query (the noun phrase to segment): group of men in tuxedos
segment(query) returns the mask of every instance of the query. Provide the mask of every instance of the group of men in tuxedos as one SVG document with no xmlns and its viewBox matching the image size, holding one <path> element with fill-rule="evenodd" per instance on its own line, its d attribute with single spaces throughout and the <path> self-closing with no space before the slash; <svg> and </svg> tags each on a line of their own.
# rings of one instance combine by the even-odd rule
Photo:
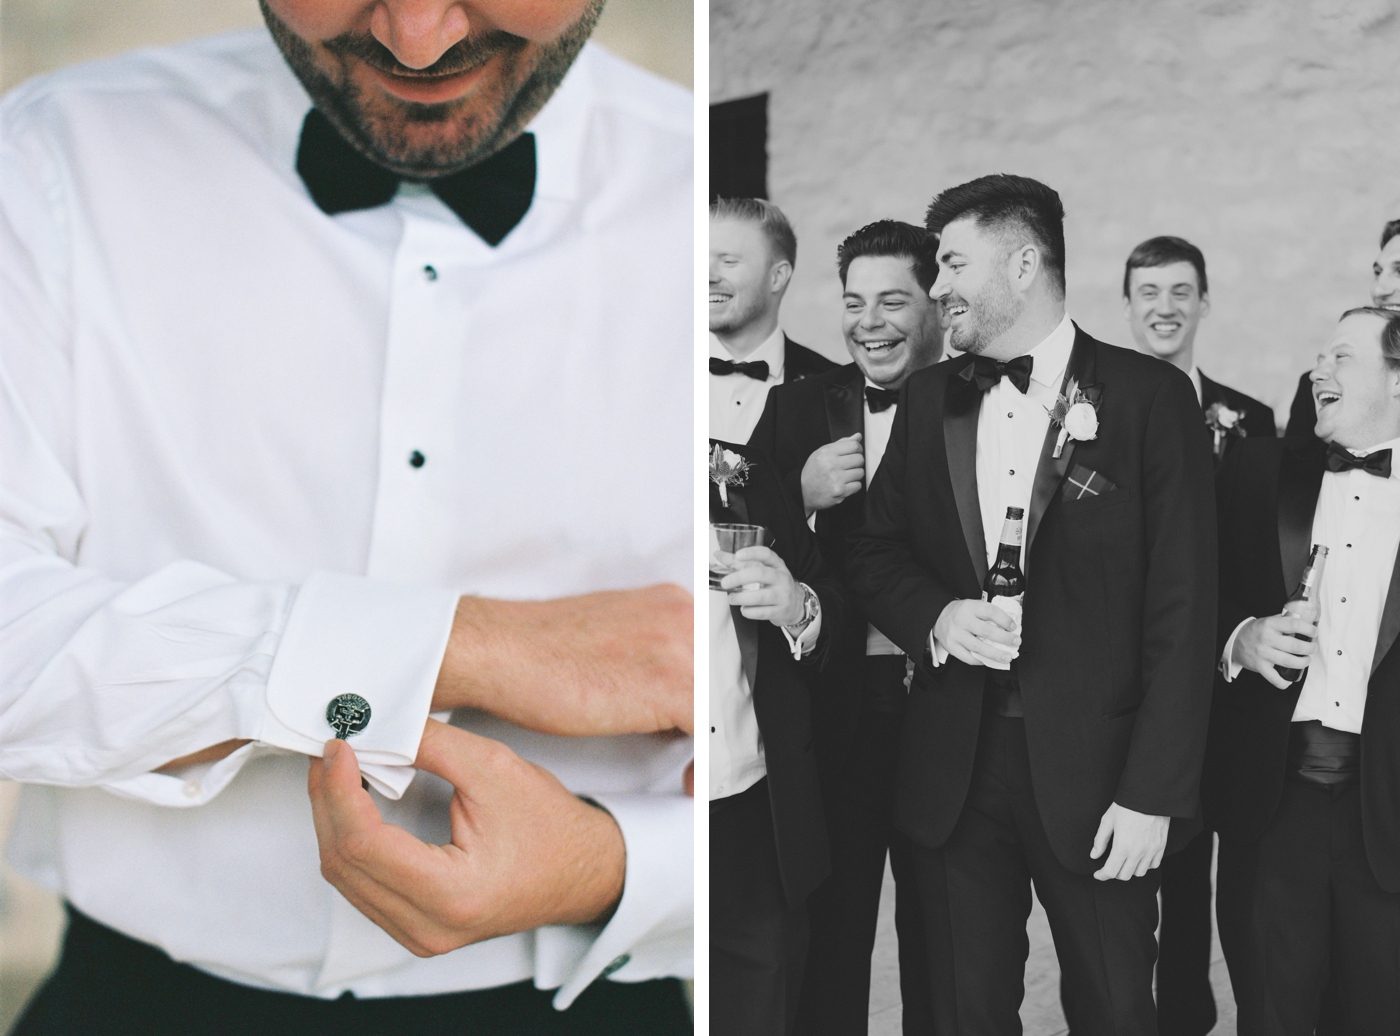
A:
<svg viewBox="0 0 1400 1036">
<path fill-rule="evenodd" d="M 711 1023 L 714 1033 L 865 1033 L 874 928 L 886 853 L 894 874 L 905 1033 L 1019 1033 L 1032 884 L 1051 922 L 1070 1032 L 1204 1035 L 1216 1022 L 1209 978 L 1212 831 L 1220 837 L 1217 916 L 1243 1034 L 1400 1032 L 1400 736 L 1400 567 L 1400 482 L 1389 461 L 1400 440 L 1400 222 L 1386 225 L 1370 306 L 1346 312 L 1305 378 L 1314 423 L 1278 440 L 1270 408 L 1209 378 L 1195 366 L 1195 331 L 1210 307 L 1204 255 L 1180 237 L 1151 238 L 1129 255 L 1122 288 L 1135 351 L 1094 340 L 1065 313 L 1063 206 L 1054 190 L 1021 176 L 991 175 L 942 192 L 921 228 L 886 220 L 852 233 L 837 251 L 851 364 L 818 371 L 778 329 L 777 311 L 795 259 L 795 239 L 784 217 L 766 201 L 724 201 L 711 208 L 711 441 L 749 469 L 738 499 L 745 520 L 774 528 L 772 546 L 741 552 L 711 604 L 711 748 L 734 760 L 734 713 L 749 709 L 750 783 L 711 784 Z M 1008 506 L 1023 509 L 1025 598 L 1019 622 L 981 596 Z M 1314 542 L 1331 547 L 1316 624 L 1281 613 Z M 712 521 L 735 521 L 735 487 L 711 486 Z M 1067 421 L 1056 401 L 1086 404 L 1093 420 Z M 728 823 L 749 797 L 750 825 Z M 756 666 L 743 659 L 757 631 Z"/>
</svg>

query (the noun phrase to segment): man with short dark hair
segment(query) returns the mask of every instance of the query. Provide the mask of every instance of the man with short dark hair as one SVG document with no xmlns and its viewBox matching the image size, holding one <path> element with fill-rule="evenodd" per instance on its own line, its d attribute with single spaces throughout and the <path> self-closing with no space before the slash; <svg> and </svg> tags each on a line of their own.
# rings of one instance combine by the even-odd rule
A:
<svg viewBox="0 0 1400 1036">
<path fill-rule="evenodd" d="M 896 645 L 856 614 L 829 651 L 816 701 L 815 731 L 832 843 L 832 874 L 810 900 L 811 940 L 796 1028 L 797 1033 L 864 1033 L 868 1019 L 870 970 L 887 850 L 897 883 L 896 910 L 905 1032 L 921 1032 L 928 1024 L 920 918 L 907 869 L 907 849 L 901 839 L 892 840 L 893 787 L 906 689 L 906 658 Z M 941 315 L 928 293 L 937 272 L 936 239 L 921 227 L 885 219 L 860 228 L 841 243 L 837 253 L 844 305 L 842 331 L 853 363 L 772 390 L 750 442 L 772 456 L 790 494 L 813 519 L 822 555 L 837 574 L 844 570 L 848 536 L 863 520 L 866 489 L 878 468 L 898 407 L 899 392 L 910 374 L 937 361 L 941 352 Z"/>
<path fill-rule="evenodd" d="M 761 198 L 718 199 L 711 205 L 709 288 L 710 367 L 710 435 L 735 442 L 746 442 L 763 410 L 766 394 L 774 386 L 836 367 L 832 361 L 792 341 L 779 327 L 779 313 L 796 261 L 796 237 L 787 218 L 777 206 Z"/>
<path fill-rule="evenodd" d="M 689 970 L 693 804 L 683 790 L 693 712 L 692 325 L 692 97 L 588 45 L 599 0 L 264 0 L 265 29 L 130 54 L 30 81 L 0 104 L 0 775 L 25 783 L 10 859 L 67 899 L 71 913 L 59 966 L 19 1024 L 18 1033 L 595 1032 L 690 1030 L 680 983 Z M 415 762 L 457 782 L 415 777 Z"/>
<path fill-rule="evenodd" d="M 1219 658 L 1203 786 L 1208 818 L 1219 833 L 1218 919 L 1242 1034 L 1311 1034 L 1319 1022 L 1326 984 L 1336 984 L 1334 1030 L 1376 1036 L 1400 1031 L 1400 810 L 1400 651 L 1394 646 L 1400 626 L 1400 476 L 1392 458 L 1400 446 L 1400 314 L 1377 306 L 1345 312 L 1319 356 L 1310 378 L 1318 413 L 1315 435 L 1247 441 L 1231 453 L 1219 475 L 1220 582 Z M 1309 560 L 1310 544 L 1329 548 L 1313 596 L 1318 612 L 1301 616 L 1284 607 Z"/>
<path fill-rule="evenodd" d="M 1209 442 L 1189 378 L 1170 365 L 1094 341 L 1065 314 L 1063 206 L 1054 190 L 1028 178 L 997 174 L 951 188 L 933 199 L 926 227 L 941 236 L 933 294 L 950 318 L 950 343 L 967 355 L 914 373 L 906 384 L 884 458 L 869 492 L 866 524 L 853 534 L 847 569 L 853 595 L 872 623 L 917 662 L 906 710 L 895 809 L 895 825 L 913 841 L 919 898 L 928 919 L 930 1001 L 947 1031 L 1019 1033 L 1032 883 L 1050 918 L 1075 1032 L 1156 1033 L 1151 973 L 1155 956 L 1157 865 L 1199 829 L 1198 787 L 1213 651 L 1215 529 Z M 1021 621 L 982 597 L 982 584 L 1004 539 L 1027 579 Z M 1025 515 L 1023 550 L 1008 515 L 1015 507 Z"/>
<path fill-rule="evenodd" d="M 1373 262 L 1373 279 L 1370 291 L 1372 306 L 1400 313 L 1400 218 L 1388 221 L 1384 226 L 1380 238 L 1380 250 Z M 1316 413 L 1311 382 L 1311 371 L 1305 371 L 1300 377 L 1285 431 L 1286 436 L 1312 435 L 1316 420 Z"/>
</svg>

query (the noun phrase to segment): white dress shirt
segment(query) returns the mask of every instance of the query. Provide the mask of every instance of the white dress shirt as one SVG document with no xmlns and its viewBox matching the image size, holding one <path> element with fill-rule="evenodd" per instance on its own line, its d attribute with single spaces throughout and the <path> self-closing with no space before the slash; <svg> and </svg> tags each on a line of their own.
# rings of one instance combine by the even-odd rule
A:
<svg viewBox="0 0 1400 1036">
<path fill-rule="evenodd" d="M 613 812 L 627 841 L 626 892 L 607 925 L 543 928 L 420 960 L 361 915 L 321 878 L 305 785 L 307 760 L 331 734 L 324 709 L 342 691 L 366 697 L 374 715 L 353 742 L 388 820 L 431 842 L 446 842 L 448 786 L 412 764 L 459 593 L 526 599 L 692 579 L 692 97 L 589 46 L 535 121 L 539 180 L 530 212 L 497 249 L 484 244 L 424 187 L 404 187 L 389 206 L 328 217 L 313 205 L 293 166 L 308 99 L 265 31 L 252 31 L 74 68 L 21 86 L 0 107 L 0 777 L 27 782 L 10 855 L 17 867 L 100 921 L 224 979 L 319 997 L 429 994 L 531 980 L 565 1006 L 612 962 L 620 981 L 691 973 L 692 805 L 681 790 L 691 743 L 644 736 L 569 740 L 522 731 L 485 714 L 456 713 L 457 725 L 500 740 Z M 166 761 L 232 737 L 255 740 L 225 760 L 171 777 L 151 771 Z"/>
<path fill-rule="evenodd" d="M 862 443 L 864 452 L 864 485 L 867 491 L 885 452 L 897 409 L 897 404 L 890 406 L 877 414 L 871 410 L 867 396 L 862 391 L 864 418 Z M 868 624 L 866 650 L 867 655 L 903 654 L 902 650 L 887 637 L 872 625 Z M 865 387 L 884 388 L 865 378 Z"/>
<path fill-rule="evenodd" d="M 1315 720 L 1332 729 L 1360 733 L 1378 633 L 1400 542 L 1400 464 L 1393 463 L 1392 475 L 1385 480 L 1359 469 L 1324 473 L 1313 519 L 1311 542 L 1330 549 L 1315 594 L 1320 608 L 1316 644 L 1292 718 L 1294 722 Z M 1232 662 L 1233 647 L 1241 628 L 1253 618 L 1240 622 L 1226 644 L 1222 657 L 1228 661 L 1226 679 L 1233 680 L 1242 668 Z M 1393 461 L 1400 461 L 1400 438 L 1357 452 L 1360 457 L 1381 449 L 1391 448 Z"/>
<path fill-rule="evenodd" d="M 1058 398 L 1075 337 L 1074 326 L 1067 313 L 1055 329 L 1029 353 L 1033 362 L 1027 393 L 1023 394 L 1005 377 L 983 395 L 978 418 L 976 448 L 976 475 L 988 568 L 995 563 L 1007 507 L 1016 506 L 1028 511 L 1038 463 L 1050 421 L 1049 412 Z M 947 650 L 935 640 L 933 654 L 937 665 L 947 660 Z M 1024 546 L 1020 566 L 1025 571 Z"/>
<path fill-rule="evenodd" d="M 768 363 L 768 378 L 764 381 L 738 373 L 721 376 L 709 375 L 710 426 L 709 435 L 713 438 L 746 445 L 763 411 L 768 391 L 774 386 L 782 383 L 784 375 L 785 341 L 781 328 L 777 328 L 754 352 L 744 358 L 743 362 L 762 361 Z M 710 356 L 732 361 L 736 359 L 713 333 L 710 337 Z"/>
</svg>

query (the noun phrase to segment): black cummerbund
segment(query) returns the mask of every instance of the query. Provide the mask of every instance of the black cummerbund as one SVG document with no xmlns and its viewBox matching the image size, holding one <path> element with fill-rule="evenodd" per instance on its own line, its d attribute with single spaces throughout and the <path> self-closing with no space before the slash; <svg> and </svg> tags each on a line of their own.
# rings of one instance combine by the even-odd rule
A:
<svg viewBox="0 0 1400 1036">
<path fill-rule="evenodd" d="M 1290 779 L 1338 791 L 1348 788 L 1359 780 L 1361 745 L 1360 735 L 1323 726 L 1318 720 L 1291 723 L 1287 759 L 1287 774 Z"/>
</svg>

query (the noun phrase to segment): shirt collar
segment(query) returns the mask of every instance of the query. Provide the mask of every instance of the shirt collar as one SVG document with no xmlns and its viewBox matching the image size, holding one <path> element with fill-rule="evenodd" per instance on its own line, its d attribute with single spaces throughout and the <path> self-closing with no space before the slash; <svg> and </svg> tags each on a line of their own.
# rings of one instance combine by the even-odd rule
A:
<svg viewBox="0 0 1400 1036">
<path fill-rule="evenodd" d="M 1362 450 L 1349 450 L 1355 457 L 1365 457 L 1375 452 L 1386 449 L 1392 449 L 1392 468 L 1391 479 L 1400 478 L 1400 455 L 1400 438 L 1393 439 L 1381 442 Z"/>
<path fill-rule="evenodd" d="M 761 345 L 745 358 L 744 362 L 766 361 L 768 365 L 769 373 L 768 381 L 779 381 L 783 378 L 785 351 L 785 339 L 781 327 L 777 327 L 774 331 Z M 710 356 L 728 360 L 737 360 L 717 336 L 711 333 L 710 338 Z"/>
<path fill-rule="evenodd" d="M 1196 394 L 1199 404 L 1203 405 L 1203 383 L 1201 373 L 1193 360 L 1192 364 L 1187 374 L 1191 379 L 1195 387 Z"/>
<path fill-rule="evenodd" d="M 1067 312 L 1059 324 L 1038 344 L 1029 353 L 1033 360 L 1031 379 L 1058 392 L 1066 369 L 1075 338 L 1075 327 Z"/>
</svg>

